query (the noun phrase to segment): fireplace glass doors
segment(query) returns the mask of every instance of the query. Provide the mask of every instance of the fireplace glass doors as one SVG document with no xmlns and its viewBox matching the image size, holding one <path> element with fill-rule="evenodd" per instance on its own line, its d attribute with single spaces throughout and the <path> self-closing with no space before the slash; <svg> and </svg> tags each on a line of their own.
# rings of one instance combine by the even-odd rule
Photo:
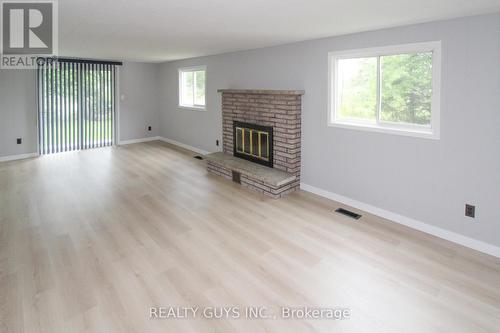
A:
<svg viewBox="0 0 500 333">
<path fill-rule="evenodd" d="M 265 126 L 254 124 L 235 121 L 233 123 L 234 156 L 238 157 L 273 168 L 273 128 L 269 126 Z"/>
</svg>

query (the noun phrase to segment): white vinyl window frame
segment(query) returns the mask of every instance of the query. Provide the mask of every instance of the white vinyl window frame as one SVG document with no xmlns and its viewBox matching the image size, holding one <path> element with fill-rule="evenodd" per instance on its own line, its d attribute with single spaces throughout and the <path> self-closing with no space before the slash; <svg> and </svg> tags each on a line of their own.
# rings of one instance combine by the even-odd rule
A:
<svg viewBox="0 0 500 333">
<path fill-rule="evenodd" d="M 433 41 L 429 42 L 397 45 L 374 48 L 329 52 L 328 55 L 328 126 L 333 127 L 361 130 L 424 138 L 439 140 L 440 136 L 440 98 L 441 76 L 441 41 Z M 432 87 L 431 110 L 431 120 L 429 126 L 380 121 L 381 90 L 380 57 L 385 56 L 414 53 L 419 53 L 421 52 L 432 52 Z M 337 112 L 339 107 L 337 95 L 339 93 L 338 88 L 338 61 L 341 59 L 370 58 L 368 57 L 377 57 L 377 100 L 376 121 L 374 122 L 352 119 L 340 119 Z"/>
<path fill-rule="evenodd" d="M 207 80 L 207 75 L 206 66 L 195 66 L 178 68 L 178 85 L 179 89 L 178 100 L 178 107 L 181 109 L 193 110 L 198 111 L 205 111 L 207 102 L 207 86 L 206 88 Z M 205 71 L 205 82 L 204 86 L 205 104 L 201 105 L 194 104 L 190 105 L 186 104 L 182 104 L 182 96 L 184 88 L 182 84 L 182 74 L 188 72 L 196 72 L 199 71 Z M 195 89 L 195 84 L 196 82 L 193 76 L 193 101 L 194 103 Z"/>
</svg>

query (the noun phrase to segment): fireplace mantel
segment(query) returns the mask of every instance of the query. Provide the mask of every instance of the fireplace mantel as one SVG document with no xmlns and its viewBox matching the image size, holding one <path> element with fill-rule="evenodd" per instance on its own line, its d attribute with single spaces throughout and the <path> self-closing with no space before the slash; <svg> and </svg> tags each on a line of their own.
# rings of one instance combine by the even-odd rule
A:
<svg viewBox="0 0 500 333">
<path fill-rule="evenodd" d="M 222 93 L 246 94 L 262 94 L 283 95 L 304 95 L 306 91 L 302 90 L 273 90 L 253 89 L 218 89 L 217 92 Z"/>
</svg>

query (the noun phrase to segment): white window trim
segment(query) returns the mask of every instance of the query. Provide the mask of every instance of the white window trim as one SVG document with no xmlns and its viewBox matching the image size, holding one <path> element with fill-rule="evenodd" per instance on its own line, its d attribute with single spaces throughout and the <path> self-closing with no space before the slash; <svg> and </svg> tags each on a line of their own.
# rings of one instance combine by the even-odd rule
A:
<svg viewBox="0 0 500 333">
<path fill-rule="evenodd" d="M 328 57 L 328 126 L 351 129 L 377 132 L 431 139 L 440 139 L 440 99 L 441 77 L 441 41 L 434 41 L 430 42 L 388 46 L 383 47 L 341 51 L 329 52 Z M 433 52 L 432 75 L 431 123 L 430 127 L 410 124 L 392 124 L 387 122 L 374 124 L 370 122 L 364 122 L 361 120 L 351 120 L 347 121 L 338 119 L 336 110 L 338 105 L 336 99 L 337 88 L 338 59 L 346 59 L 368 57 L 375 57 L 387 55 L 393 55 L 413 52 Z M 377 86 L 377 94 L 379 94 L 379 89 Z"/>
<path fill-rule="evenodd" d="M 206 111 L 207 99 L 207 67 L 203 65 L 204 66 L 198 66 L 184 67 L 178 68 L 178 108 L 181 109 L 199 111 Z M 187 105 L 181 104 L 182 88 L 182 79 L 181 77 L 183 72 L 190 72 L 201 71 L 201 70 L 205 71 L 205 105 Z M 193 88 L 195 83 L 193 82 Z M 193 93 L 194 95 L 194 90 Z"/>
</svg>

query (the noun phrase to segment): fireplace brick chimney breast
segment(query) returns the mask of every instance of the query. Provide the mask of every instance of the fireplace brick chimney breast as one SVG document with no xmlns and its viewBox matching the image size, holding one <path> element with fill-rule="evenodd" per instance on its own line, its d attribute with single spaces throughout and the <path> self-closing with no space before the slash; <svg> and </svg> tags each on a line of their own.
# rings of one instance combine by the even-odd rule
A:
<svg viewBox="0 0 500 333">
<path fill-rule="evenodd" d="M 301 99 L 304 92 L 299 90 L 243 90 L 223 89 L 218 91 L 222 93 L 223 153 L 233 154 L 233 121 L 237 121 L 273 127 L 274 133 L 273 137 L 274 155 L 273 164 L 275 168 L 286 172 L 295 175 L 296 179 L 280 192 L 280 189 L 270 189 L 267 194 L 264 184 L 255 183 L 250 180 L 248 184 L 243 182 L 246 177 L 242 178 L 242 184 L 255 190 L 274 197 L 280 197 L 299 188 L 300 184 L 301 152 Z"/>
</svg>

